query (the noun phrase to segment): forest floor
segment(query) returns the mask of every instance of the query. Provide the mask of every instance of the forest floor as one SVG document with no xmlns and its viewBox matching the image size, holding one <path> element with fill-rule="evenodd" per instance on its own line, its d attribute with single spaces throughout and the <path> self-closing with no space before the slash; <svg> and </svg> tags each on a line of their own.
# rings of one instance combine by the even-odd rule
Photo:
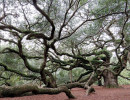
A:
<svg viewBox="0 0 130 100">
<path fill-rule="evenodd" d="M 123 85 L 122 88 L 110 88 L 112 89 L 96 86 L 94 86 L 94 87 L 96 91 L 96 92 L 91 94 L 88 96 L 86 95 L 86 91 L 84 89 L 80 88 L 75 88 L 71 89 L 72 94 L 77 98 L 75 99 L 68 99 L 68 97 L 64 94 L 66 93 L 62 93 L 55 95 L 49 95 L 43 94 L 45 95 L 39 95 L 25 96 L 21 97 L 7 98 L 0 98 L 0 100 L 130 100 L 130 85 Z"/>
</svg>

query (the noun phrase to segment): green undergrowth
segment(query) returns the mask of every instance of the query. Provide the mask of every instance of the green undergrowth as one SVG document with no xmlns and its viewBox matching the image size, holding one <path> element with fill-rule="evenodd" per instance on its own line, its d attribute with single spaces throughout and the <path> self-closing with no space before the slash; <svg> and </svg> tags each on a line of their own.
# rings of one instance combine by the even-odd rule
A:
<svg viewBox="0 0 130 100">
<path fill-rule="evenodd" d="M 130 86 L 130 80 L 125 79 L 119 76 L 118 79 L 119 86 L 120 85 L 128 85 L 129 84 Z M 130 71 L 125 70 L 121 72 L 121 75 L 126 76 L 124 77 L 130 78 Z"/>
</svg>

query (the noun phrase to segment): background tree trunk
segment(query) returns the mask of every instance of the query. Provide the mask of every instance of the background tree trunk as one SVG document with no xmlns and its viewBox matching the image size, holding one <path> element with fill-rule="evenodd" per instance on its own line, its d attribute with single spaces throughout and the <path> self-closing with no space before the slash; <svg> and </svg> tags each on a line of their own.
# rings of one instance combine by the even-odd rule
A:
<svg viewBox="0 0 130 100">
<path fill-rule="evenodd" d="M 69 73 L 70 79 L 70 83 L 72 83 L 72 71 L 71 69 Z"/>
<path fill-rule="evenodd" d="M 113 75 L 115 74 L 110 71 L 106 70 L 105 72 L 104 70 L 103 76 L 104 82 L 104 86 L 110 88 L 118 87 L 118 77 L 115 75 Z"/>
</svg>

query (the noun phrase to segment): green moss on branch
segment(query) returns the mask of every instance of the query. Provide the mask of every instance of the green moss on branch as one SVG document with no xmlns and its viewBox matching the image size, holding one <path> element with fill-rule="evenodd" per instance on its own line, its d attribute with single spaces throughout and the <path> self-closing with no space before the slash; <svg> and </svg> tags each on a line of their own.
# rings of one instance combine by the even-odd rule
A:
<svg viewBox="0 0 130 100">
<path fill-rule="evenodd" d="M 9 87 L 5 86 L 7 87 L 0 87 L 0 97 L 9 97 L 20 96 L 26 93 L 31 92 L 35 94 L 57 94 L 63 92 L 70 98 L 74 98 L 74 97 L 66 86 L 62 86 L 57 88 L 41 88 L 36 85 L 33 85 L 27 84 L 25 85 L 19 86 Z"/>
</svg>

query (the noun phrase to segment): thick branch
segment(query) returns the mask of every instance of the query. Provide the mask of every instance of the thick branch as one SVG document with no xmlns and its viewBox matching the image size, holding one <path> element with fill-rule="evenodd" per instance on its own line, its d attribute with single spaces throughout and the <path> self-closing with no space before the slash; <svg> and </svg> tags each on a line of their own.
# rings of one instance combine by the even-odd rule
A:
<svg viewBox="0 0 130 100">
<path fill-rule="evenodd" d="M 78 81 L 84 76 L 89 74 L 94 71 L 88 71 L 80 75 L 80 77 L 76 80 Z"/>
<path fill-rule="evenodd" d="M 55 27 L 53 22 L 47 14 L 37 5 L 37 0 L 33 0 L 33 4 L 36 9 L 44 16 L 45 16 L 45 17 L 51 25 L 52 26 L 51 35 L 49 38 L 49 40 L 53 39 L 54 37 Z"/>
<path fill-rule="evenodd" d="M 0 40 L 2 40 L 6 42 L 13 43 L 17 45 L 17 42 L 13 41 L 14 40 L 5 39 L 0 37 Z"/>
<path fill-rule="evenodd" d="M 25 74 L 20 71 L 13 69 L 2 63 L 0 63 L 0 67 L 1 66 L 7 71 L 9 71 L 17 74 L 23 77 L 25 77 L 33 79 L 39 79 L 39 77 L 33 75 L 29 75 Z"/>
<path fill-rule="evenodd" d="M 25 66 L 30 70 L 34 72 L 39 73 L 40 72 L 40 69 L 31 66 L 29 63 L 27 59 L 26 56 L 23 55 L 23 54 L 17 51 L 9 48 L 7 48 L 3 50 L 9 50 L 7 52 L 11 52 L 14 53 L 20 56 L 24 62 Z M 5 52 L 6 52 L 6 51 Z"/>
<path fill-rule="evenodd" d="M 20 86 L 8 87 L 0 87 L 0 96 L 2 97 L 6 97 L 21 96 L 21 95 L 29 92 L 33 92 L 35 94 L 57 94 L 62 92 L 66 93 L 66 95 L 70 98 L 74 98 L 74 97 L 68 89 L 68 88 L 64 86 L 56 88 L 40 88 L 36 85 L 33 85 L 28 84 Z"/>
<path fill-rule="evenodd" d="M 82 83 L 77 82 L 73 83 L 70 83 L 62 86 L 66 86 L 68 89 L 77 88 L 75 87 L 84 88 L 85 84 L 86 83 Z"/>
</svg>

